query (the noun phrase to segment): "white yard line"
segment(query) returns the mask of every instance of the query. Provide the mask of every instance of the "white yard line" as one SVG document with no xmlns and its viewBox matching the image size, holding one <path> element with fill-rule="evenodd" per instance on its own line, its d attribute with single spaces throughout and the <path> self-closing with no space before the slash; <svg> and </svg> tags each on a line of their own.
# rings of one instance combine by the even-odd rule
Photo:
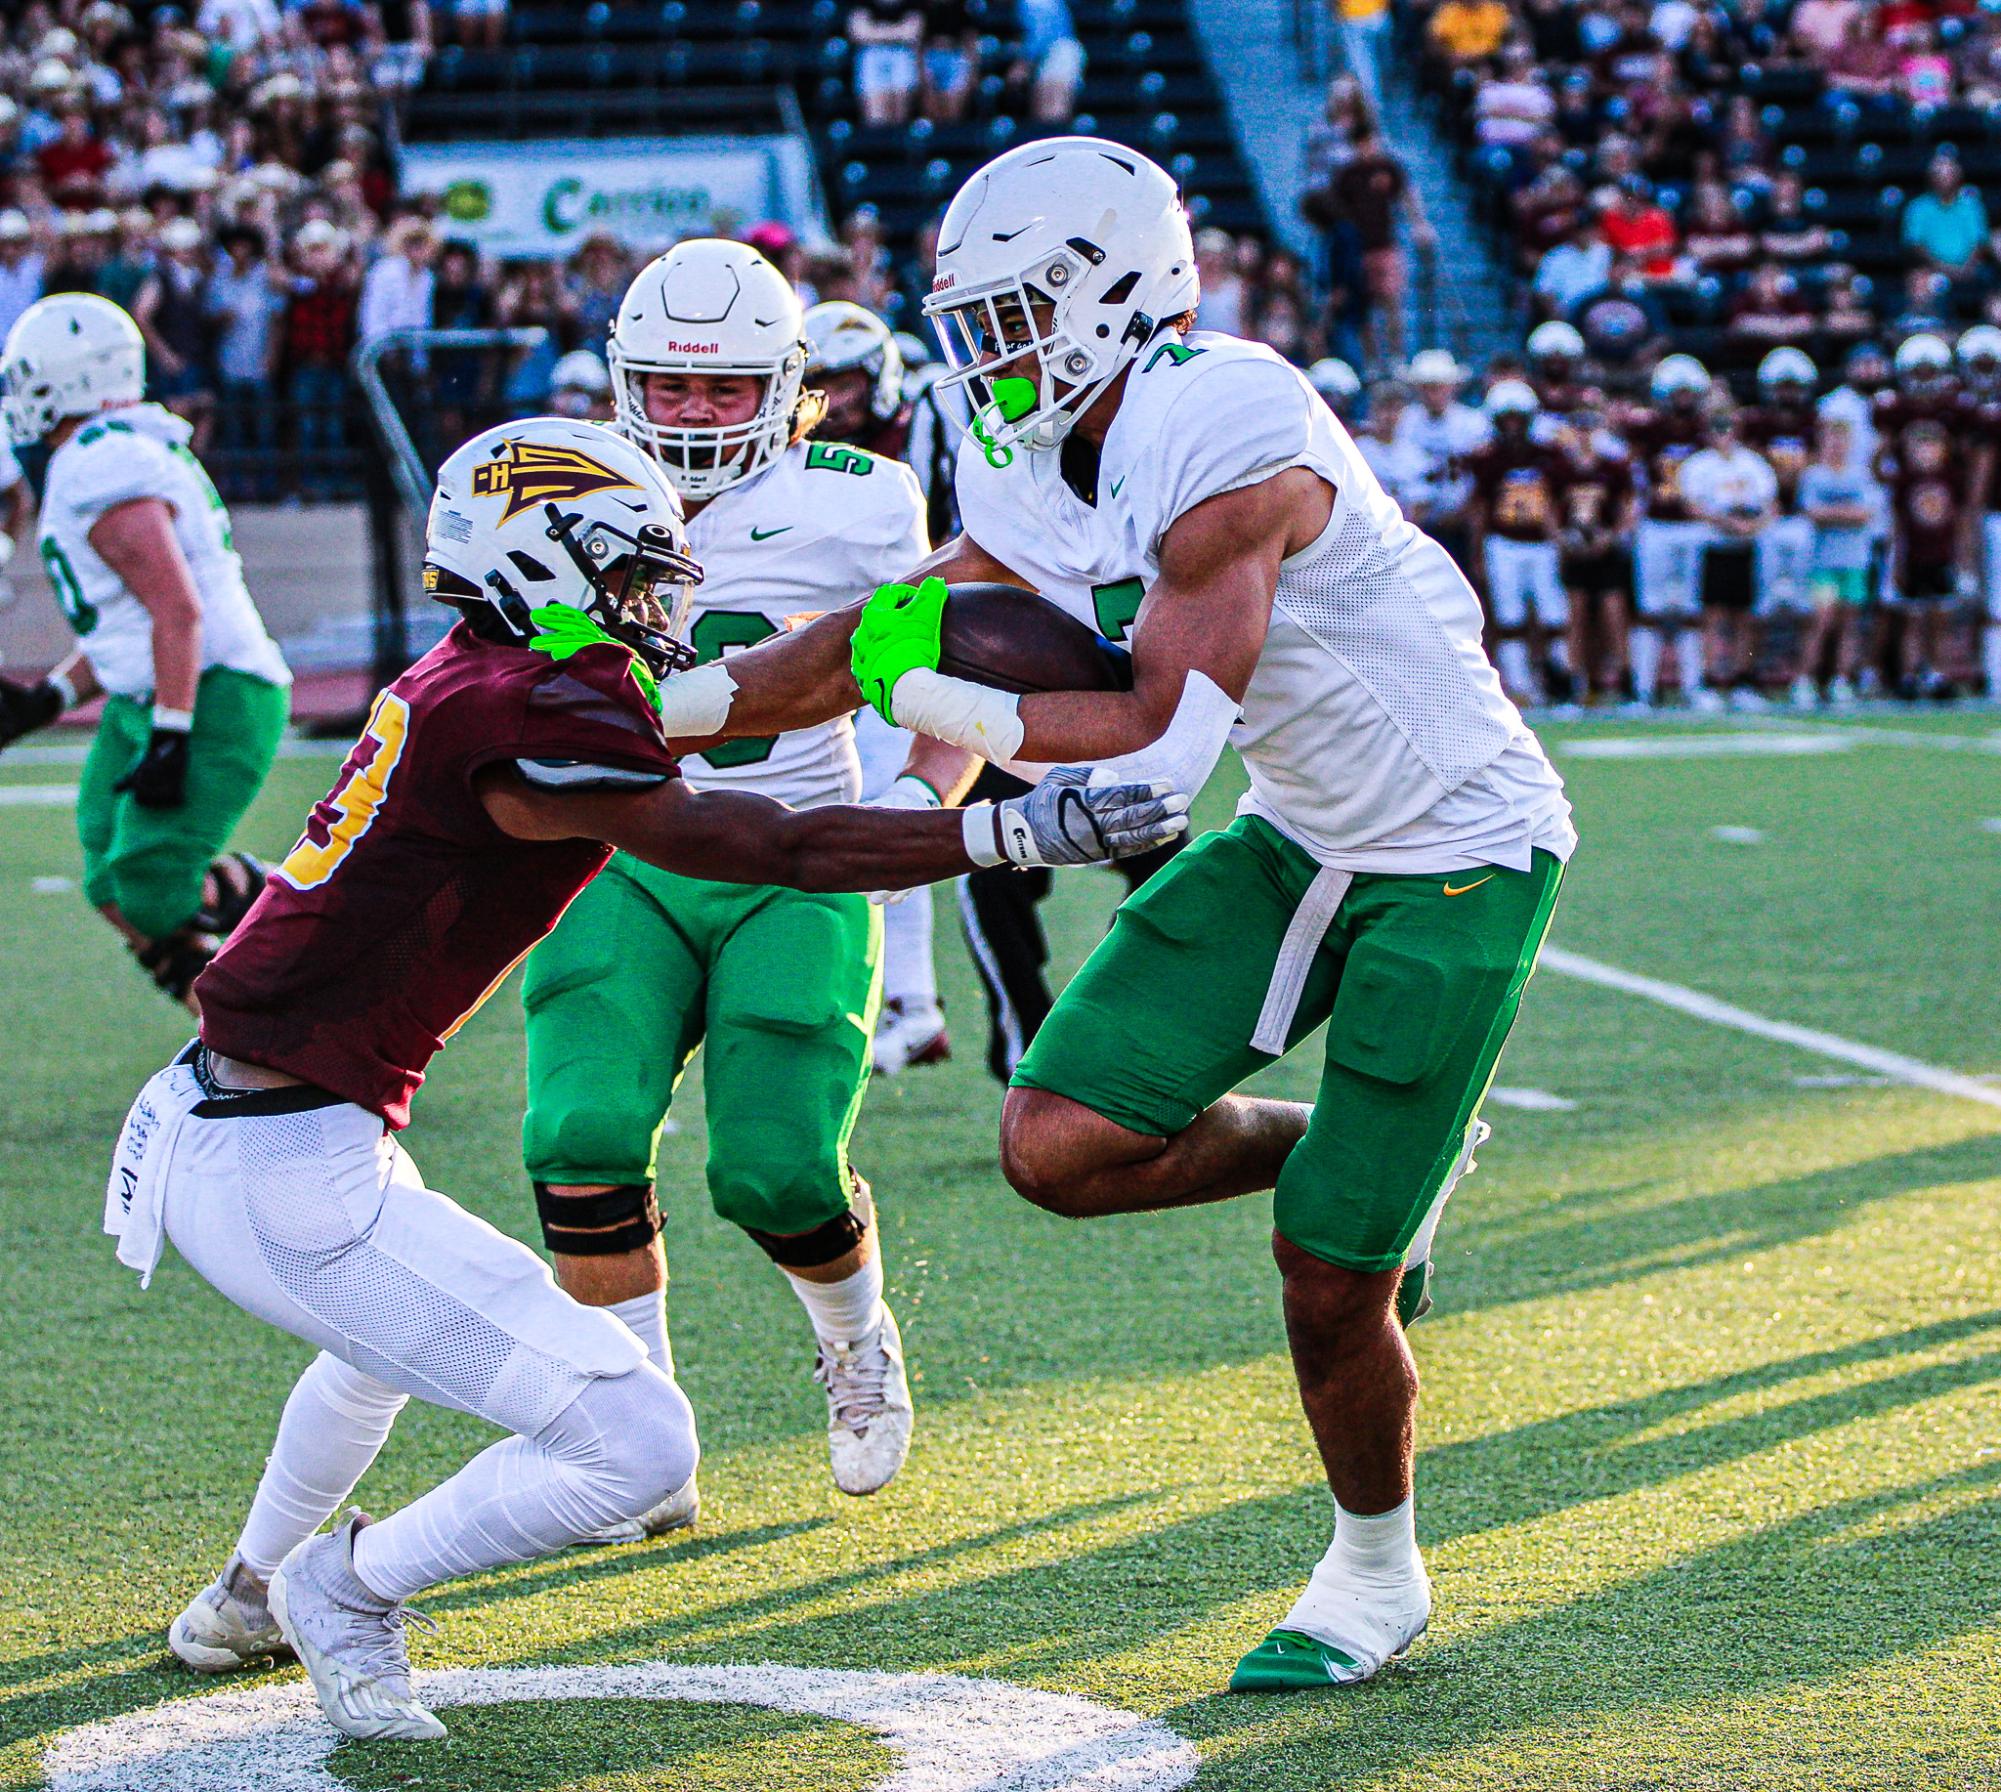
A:
<svg viewBox="0 0 2001 1792">
<path fill-rule="evenodd" d="M 83 764 L 90 749 L 88 742 L 46 742 L 9 746 L 0 760 L 0 769 L 13 766 L 73 766 Z M 350 740 L 288 737 L 280 741 L 276 757 L 287 760 L 340 760 L 345 758 L 353 744 Z"/>
<path fill-rule="evenodd" d="M 28 784 L 22 785 L 0 786 L 0 807 L 73 807 L 77 799 L 80 787 L 73 784 Z"/>
<path fill-rule="evenodd" d="M 1550 971 L 1646 999 L 1710 1023 L 1768 1039 L 1888 1077 L 1894 1081 L 2001 1109 L 2001 1091 L 1978 1079 L 1824 1031 L 1769 1018 L 1686 987 L 1644 976 L 1568 951 L 1546 947 L 1539 962 Z"/>
</svg>

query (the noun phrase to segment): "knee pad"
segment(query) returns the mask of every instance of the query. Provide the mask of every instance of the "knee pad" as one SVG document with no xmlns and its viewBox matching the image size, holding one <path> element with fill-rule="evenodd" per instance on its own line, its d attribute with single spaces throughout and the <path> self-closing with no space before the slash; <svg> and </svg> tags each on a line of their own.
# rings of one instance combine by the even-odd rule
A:
<svg viewBox="0 0 2001 1792">
<path fill-rule="evenodd" d="M 662 1220 L 651 1185 L 623 1185 L 592 1194 L 562 1194 L 544 1181 L 535 1181 L 533 1187 L 545 1244 L 552 1252 L 574 1256 L 615 1255 L 646 1248 L 661 1231 Z"/>
<path fill-rule="evenodd" d="M 139 963 L 162 991 L 177 1001 L 186 1001 L 196 979 L 221 948 L 212 934 L 196 931 L 190 927 L 177 929 L 161 937 L 131 948 Z"/>
<path fill-rule="evenodd" d="M 837 1260 L 857 1247 L 868 1231 L 868 1221 L 849 1210 L 803 1233 L 781 1235 L 746 1226 L 743 1231 L 781 1268 L 816 1268 Z"/>
</svg>

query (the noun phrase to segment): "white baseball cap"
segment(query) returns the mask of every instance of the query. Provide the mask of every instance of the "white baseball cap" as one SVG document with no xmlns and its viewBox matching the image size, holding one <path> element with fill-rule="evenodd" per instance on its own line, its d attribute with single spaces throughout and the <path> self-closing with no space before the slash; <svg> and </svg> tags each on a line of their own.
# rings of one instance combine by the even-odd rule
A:
<svg viewBox="0 0 2001 1792">
<path fill-rule="evenodd" d="M 1411 361 L 1406 374 L 1410 382 L 1417 385 L 1436 384 L 1459 385 L 1466 377 L 1466 370 L 1462 368 L 1450 351 L 1442 349 L 1430 349 L 1419 352 Z"/>
</svg>

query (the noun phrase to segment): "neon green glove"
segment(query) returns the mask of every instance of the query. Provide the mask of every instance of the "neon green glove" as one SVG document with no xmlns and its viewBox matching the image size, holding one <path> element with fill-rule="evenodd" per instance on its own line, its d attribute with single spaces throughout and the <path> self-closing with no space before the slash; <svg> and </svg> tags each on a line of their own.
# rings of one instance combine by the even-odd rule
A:
<svg viewBox="0 0 2001 1792">
<path fill-rule="evenodd" d="M 864 698 L 887 721 L 894 722 L 891 706 L 895 684 L 907 672 L 920 667 L 935 670 L 940 660 L 943 610 L 947 595 L 946 583 L 933 575 L 915 586 L 889 582 L 878 587 L 865 603 L 851 640 L 851 669 Z"/>
</svg>

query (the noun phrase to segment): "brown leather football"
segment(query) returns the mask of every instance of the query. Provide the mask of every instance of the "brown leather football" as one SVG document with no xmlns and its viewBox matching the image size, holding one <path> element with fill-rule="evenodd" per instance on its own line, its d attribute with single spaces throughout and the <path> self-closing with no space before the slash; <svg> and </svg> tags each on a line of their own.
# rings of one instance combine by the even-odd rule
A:
<svg viewBox="0 0 2001 1792">
<path fill-rule="evenodd" d="M 1131 657 L 1037 593 L 1003 583 L 964 583 L 951 585 L 942 618 L 940 672 L 1012 693 L 1076 690 L 1099 691 L 1131 689 Z"/>
</svg>

